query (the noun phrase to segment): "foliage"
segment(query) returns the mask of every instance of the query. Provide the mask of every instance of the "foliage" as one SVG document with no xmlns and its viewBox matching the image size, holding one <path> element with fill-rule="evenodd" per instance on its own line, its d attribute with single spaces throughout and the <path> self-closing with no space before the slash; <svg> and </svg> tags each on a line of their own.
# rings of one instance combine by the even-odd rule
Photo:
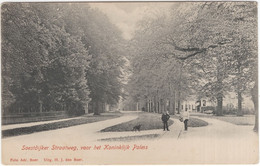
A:
<svg viewBox="0 0 260 166">
<path fill-rule="evenodd" d="M 91 98 L 96 99 L 109 104 L 116 104 L 121 94 L 121 68 L 123 64 L 121 46 L 119 33 L 115 26 L 110 23 L 107 18 L 100 12 L 92 9 L 87 5 L 63 3 L 64 4 L 57 3 L 53 4 L 47 3 L 5 3 L 2 7 L 2 52 L 3 104 L 5 113 L 16 112 L 64 110 L 71 114 L 82 114 Z M 95 93 L 100 95 L 95 98 Z"/>
<path fill-rule="evenodd" d="M 257 10 L 255 2 L 184 2 L 177 5 L 173 5 L 171 9 L 165 13 L 155 17 L 146 18 L 141 23 L 131 44 L 135 51 L 130 59 L 133 70 L 133 74 L 130 78 L 129 85 L 129 96 L 133 98 L 135 102 L 149 99 L 155 96 L 165 100 L 174 97 L 173 102 L 180 101 L 187 98 L 190 95 L 196 94 L 198 99 L 204 97 L 217 102 L 217 115 L 223 115 L 222 105 L 227 92 L 234 91 L 238 94 L 238 107 L 242 109 L 242 93 L 248 93 L 255 83 L 255 78 L 257 58 L 257 34 L 256 15 Z"/>
</svg>

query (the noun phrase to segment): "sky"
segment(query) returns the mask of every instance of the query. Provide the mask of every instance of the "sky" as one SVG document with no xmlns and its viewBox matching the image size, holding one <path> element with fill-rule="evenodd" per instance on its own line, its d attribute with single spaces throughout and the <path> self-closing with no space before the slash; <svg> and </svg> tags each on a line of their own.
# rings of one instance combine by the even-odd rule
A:
<svg viewBox="0 0 260 166">
<path fill-rule="evenodd" d="M 173 3 L 161 2 L 133 2 L 129 3 L 125 2 L 118 2 L 114 3 L 109 2 L 111 3 L 91 3 L 91 7 L 96 8 L 100 10 L 108 16 L 112 23 L 114 23 L 122 32 L 123 37 L 128 40 L 132 38 L 135 30 L 136 30 L 138 21 L 139 21 L 147 16 L 150 16 L 155 15 L 159 12 L 163 12 L 169 9 Z"/>
</svg>

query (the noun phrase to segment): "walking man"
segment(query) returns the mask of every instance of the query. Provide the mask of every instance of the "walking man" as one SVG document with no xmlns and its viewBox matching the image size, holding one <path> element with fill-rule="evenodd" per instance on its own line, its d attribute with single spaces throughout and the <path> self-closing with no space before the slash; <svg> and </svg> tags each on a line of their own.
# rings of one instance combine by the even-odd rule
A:
<svg viewBox="0 0 260 166">
<path fill-rule="evenodd" d="M 185 112 L 184 111 L 182 116 L 184 124 L 185 130 L 186 132 L 188 129 L 188 124 L 189 116 L 188 107 L 187 109 L 186 107 Z"/>
<path fill-rule="evenodd" d="M 169 131 L 168 126 L 168 121 L 170 117 L 169 113 L 167 112 L 163 112 L 161 119 L 162 119 L 164 127 L 163 126 L 164 130 L 164 132 L 166 128 L 168 132 Z"/>
</svg>

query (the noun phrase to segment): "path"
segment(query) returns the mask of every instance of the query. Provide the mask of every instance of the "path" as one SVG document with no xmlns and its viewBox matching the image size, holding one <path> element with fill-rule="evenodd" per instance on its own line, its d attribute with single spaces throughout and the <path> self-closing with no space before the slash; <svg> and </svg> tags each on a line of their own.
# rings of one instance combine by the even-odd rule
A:
<svg viewBox="0 0 260 166">
<path fill-rule="evenodd" d="M 182 133 L 183 129 L 183 123 L 181 122 L 177 119 L 172 118 L 170 119 L 174 121 L 174 124 L 169 127 L 170 131 L 169 132 L 165 132 L 161 137 L 161 139 L 175 139 L 177 140 L 179 138 Z"/>
<path fill-rule="evenodd" d="M 232 139 L 234 138 L 241 139 L 245 137 L 243 136 L 254 137 L 257 135 L 255 132 L 251 132 L 253 131 L 253 126 L 251 125 L 237 125 L 227 122 L 211 118 L 205 118 L 195 117 L 197 118 L 205 121 L 209 123 L 209 125 L 204 127 L 190 128 L 189 127 L 189 131 L 183 133 L 181 136 L 182 139 L 186 139 L 189 137 L 191 137 L 195 139 L 199 138 L 200 140 L 201 138 L 208 139 L 221 138 L 228 139 Z"/>
<path fill-rule="evenodd" d="M 201 118 L 195 117 L 209 123 L 208 126 L 193 128 L 189 128 L 188 131 L 182 131 L 177 144 L 172 142 L 172 146 L 175 146 L 176 149 L 180 149 L 180 153 L 175 156 L 182 159 L 186 157 L 186 161 L 179 161 L 181 163 L 193 163 L 202 164 L 206 163 L 217 164 L 241 164 L 256 163 L 258 160 L 258 134 L 253 131 L 253 126 L 241 126 L 211 118 Z M 178 162 L 176 159 L 175 162 Z"/>
<path fill-rule="evenodd" d="M 40 158 L 53 158 L 55 155 L 52 154 L 67 156 L 68 157 L 72 155 L 66 151 L 57 150 L 53 154 L 52 151 L 22 150 L 23 146 L 29 147 L 38 146 L 46 146 L 52 147 L 53 145 L 60 146 L 79 146 L 77 147 L 93 144 L 92 142 L 98 140 L 98 131 L 104 128 L 126 122 L 137 118 L 137 115 L 126 115 L 121 117 L 102 121 L 91 123 L 76 126 L 72 126 L 67 128 L 63 128 L 55 130 L 52 130 L 25 135 L 17 136 L 13 137 L 9 137 L 2 139 L 2 148 L 5 152 L 2 158 L 6 163 L 12 164 L 14 163 L 10 163 L 10 159 L 15 156 L 19 156 L 19 158 L 28 158 L 29 155 L 32 158 L 39 158 L 39 156 L 43 156 Z M 27 162 L 28 165 L 33 163 Z M 47 162 L 43 164 L 48 164 Z M 48 163 L 51 164 L 53 163 Z"/>
<path fill-rule="evenodd" d="M 56 142 L 58 143 L 69 139 L 71 141 L 76 140 L 74 141 L 78 143 L 77 138 L 83 137 L 87 138 L 88 141 L 93 141 L 97 139 L 97 133 L 102 129 L 111 126 L 126 122 L 137 118 L 137 115 L 127 115 L 121 117 L 107 120 L 90 123 L 64 128 L 59 129 L 40 132 L 35 133 L 31 134 L 12 137 L 4 138 L 3 140 L 4 144 L 6 142 L 13 142 L 17 140 L 26 140 L 26 142 L 32 141 L 33 142 L 37 141 L 36 142 L 38 143 L 43 142 L 50 137 L 51 137 L 52 142 Z"/>
</svg>

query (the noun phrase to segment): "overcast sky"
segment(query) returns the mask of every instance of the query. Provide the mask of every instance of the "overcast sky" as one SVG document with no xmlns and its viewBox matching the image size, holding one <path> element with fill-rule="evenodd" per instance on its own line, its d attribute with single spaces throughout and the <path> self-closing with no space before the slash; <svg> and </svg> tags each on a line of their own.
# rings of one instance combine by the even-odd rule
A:
<svg viewBox="0 0 260 166">
<path fill-rule="evenodd" d="M 122 32 L 124 38 L 127 39 L 131 39 L 136 28 L 136 23 L 140 20 L 146 16 L 154 14 L 159 11 L 163 12 L 170 8 L 171 4 L 173 3 L 169 3 L 163 2 L 165 3 L 153 2 L 148 2 L 142 3 L 138 2 L 134 3 L 119 2 L 117 3 L 91 3 L 91 6 L 99 9 L 106 14 L 110 18 L 111 22 L 115 24 Z"/>
</svg>

